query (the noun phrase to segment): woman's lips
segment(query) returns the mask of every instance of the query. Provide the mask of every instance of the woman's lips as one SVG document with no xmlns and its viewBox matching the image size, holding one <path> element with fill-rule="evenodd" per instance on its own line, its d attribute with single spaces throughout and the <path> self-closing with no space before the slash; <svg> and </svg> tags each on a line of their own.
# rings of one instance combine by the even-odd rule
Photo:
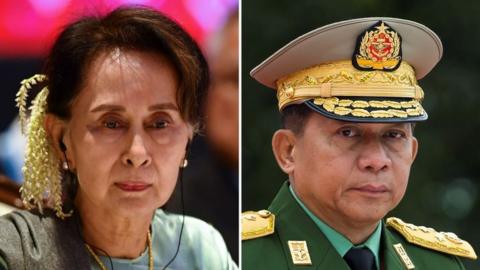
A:
<svg viewBox="0 0 480 270">
<path fill-rule="evenodd" d="M 136 192 L 145 190 L 151 186 L 151 184 L 149 184 L 141 182 L 118 182 L 114 185 L 123 190 L 123 191 Z"/>
</svg>

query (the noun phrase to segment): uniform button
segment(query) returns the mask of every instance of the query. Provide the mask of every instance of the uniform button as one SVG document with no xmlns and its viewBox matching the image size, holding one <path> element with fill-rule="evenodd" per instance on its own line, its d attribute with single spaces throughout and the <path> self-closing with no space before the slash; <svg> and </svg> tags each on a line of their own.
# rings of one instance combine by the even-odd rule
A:
<svg viewBox="0 0 480 270">
<path fill-rule="evenodd" d="M 257 212 L 260 217 L 264 218 L 268 218 L 271 214 L 271 212 L 267 210 L 261 210 Z"/>
</svg>

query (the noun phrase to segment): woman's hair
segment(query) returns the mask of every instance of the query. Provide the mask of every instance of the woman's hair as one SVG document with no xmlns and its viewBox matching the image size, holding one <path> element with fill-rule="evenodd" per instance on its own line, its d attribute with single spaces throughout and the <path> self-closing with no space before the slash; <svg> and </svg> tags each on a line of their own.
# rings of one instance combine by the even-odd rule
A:
<svg viewBox="0 0 480 270">
<path fill-rule="evenodd" d="M 103 17 L 89 17 L 83 18 L 67 26 L 61 33 L 55 42 L 45 65 L 44 72 L 47 76 L 49 93 L 47 101 L 47 112 L 65 119 L 70 119 L 71 104 L 80 91 L 86 78 L 91 63 L 102 53 L 107 53 L 116 49 L 121 49 L 147 52 L 164 56 L 172 63 L 178 76 L 177 103 L 184 120 L 193 124 L 198 124 L 209 81 L 208 67 L 205 59 L 196 43 L 179 25 L 164 15 L 150 8 L 137 6 L 120 7 Z"/>
<path fill-rule="evenodd" d="M 68 208 L 76 195 L 76 176 L 68 170 L 62 170 L 60 157 L 56 157 L 52 142 L 48 139 L 44 124 L 45 115 L 49 113 L 66 120 L 71 117 L 71 105 L 84 86 L 89 69 L 94 61 L 103 54 L 119 49 L 145 52 L 160 55 L 173 64 L 178 82 L 176 98 L 180 113 L 184 120 L 197 127 L 201 119 L 202 109 L 208 86 L 209 78 L 208 66 L 199 48 L 192 38 L 179 26 L 169 18 L 150 8 L 133 6 L 129 7 L 121 7 L 103 17 L 89 17 L 83 18 L 67 26 L 60 34 L 53 46 L 45 64 L 44 75 L 36 75 L 21 82 L 21 86 L 16 99 L 23 132 L 28 135 L 25 158 L 25 164 L 23 168 L 24 182 L 20 192 L 24 204 L 27 209 L 49 207 L 54 209 L 58 217 L 63 218 L 68 216 L 72 211 L 64 212 L 64 202 Z M 32 103 L 30 118 L 27 122 L 27 103 L 28 91 L 33 85 L 46 81 L 46 86 L 36 96 Z"/>
</svg>

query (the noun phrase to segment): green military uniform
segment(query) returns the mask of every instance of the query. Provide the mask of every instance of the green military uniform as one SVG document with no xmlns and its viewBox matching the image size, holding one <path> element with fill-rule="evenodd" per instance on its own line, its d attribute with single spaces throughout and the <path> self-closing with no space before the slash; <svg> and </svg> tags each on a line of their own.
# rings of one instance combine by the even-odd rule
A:
<svg viewBox="0 0 480 270">
<path fill-rule="evenodd" d="M 271 214 L 266 211 L 244 213 L 242 219 L 242 238 L 247 240 L 242 241 L 242 269 L 280 270 L 285 269 L 310 269 L 349 270 L 348 266 L 329 241 L 303 209 L 288 190 L 288 183 L 285 183 L 280 190 L 270 206 L 268 210 Z M 410 224 L 401 223 L 397 226 L 399 220 L 391 219 L 387 222 L 393 226 L 382 223 L 382 233 L 380 251 L 380 269 L 392 270 L 397 269 L 428 269 L 437 270 L 464 269 L 458 257 L 447 252 L 459 251 L 465 256 L 474 256 L 474 252 L 468 244 L 461 240 L 448 239 L 432 241 L 426 236 L 417 240 L 427 245 L 443 247 L 443 251 L 438 251 L 409 242 L 399 230 L 406 229 L 417 229 L 421 235 L 422 230 L 429 231 L 428 234 L 437 234 L 432 229 L 421 227 L 416 227 Z M 305 241 L 308 254 L 311 264 L 295 264 L 292 256 L 307 257 L 305 251 L 296 251 L 289 247 L 288 241 Z M 400 243 L 406 254 L 401 256 L 394 246 Z M 407 264 L 409 259 L 412 264 Z"/>
<path fill-rule="evenodd" d="M 355 123 L 360 130 L 361 123 L 377 124 L 408 123 L 426 121 L 428 116 L 422 105 L 424 93 L 417 81 L 427 75 L 441 59 L 443 51 L 441 40 L 432 30 L 421 24 L 403 19 L 383 18 L 360 18 L 335 23 L 318 28 L 297 38 L 276 52 L 252 70 L 250 75 L 261 84 L 276 90 L 279 110 L 285 113 L 289 106 L 311 110 L 318 114 L 302 125 L 317 131 L 330 122 L 319 122 L 322 117 L 336 120 L 335 124 L 349 122 Z M 268 210 L 245 212 L 242 217 L 242 269 L 254 269 L 326 269 L 330 270 L 367 269 L 426 269 L 437 270 L 464 269 L 458 255 L 476 260 L 476 255 L 471 246 L 452 233 L 438 232 L 433 229 L 406 223 L 397 218 L 388 218 L 384 221 L 380 220 L 386 213 L 387 207 L 372 225 L 377 228 L 364 243 L 354 246 L 346 237 L 327 225 L 310 211 L 289 187 L 286 183 L 279 192 Z M 386 154 L 390 135 L 369 130 L 368 140 L 363 137 L 362 131 L 349 133 L 337 141 L 340 146 L 346 140 L 345 152 L 319 143 L 336 136 L 327 134 L 296 135 L 291 127 L 291 133 L 280 131 L 281 137 L 275 135 L 272 143 L 277 160 L 294 184 L 308 190 L 310 181 L 321 181 L 312 186 L 314 192 L 318 192 L 320 184 L 328 183 L 327 178 L 319 176 L 319 170 L 315 171 L 317 178 L 308 178 L 312 166 L 304 166 L 306 162 L 315 162 L 317 157 L 308 157 L 307 144 L 318 156 L 326 149 L 328 157 L 345 155 L 352 160 L 372 154 L 361 152 L 369 148 L 356 148 L 359 143 L 370 142 L 371 137 L 385 138 L 385 144 L 372 150 L 381 153 L 369 160 L 370 164 L 358 170 L 363 179 L 350 179 L 346 176 L 331 180 L 338 192 L 351 192 L 343 187 L 354 187 L 353 194 L 379 194 L 389 189 L 380 184 L 384 179 L 377 174 L 387 173 L 391 162 L 400 162 L 400 169 L 409 170 L 417 149 L 411 138 L 407 140 L 412 149 L 411 156 L 406 155 L 401 159 L 394 160 Z M 398 186 L 392 185 L 392 192 L 400 195 L 399 189 L 408 179 L 394 173 L 390 181 L 401 181 Z M 309 202 L 317 211 L 323 211 L 316 206 L 319 201 L 333 199 L 324 195 Z M 335 223 L 335 212 L 330 211 L 330 221 Z M 358 182 L 367 186 L 359 189 Z M 300 181 L 294 177 L 307 177 Z M 348 201 L 353 206 L 357 201 Z"/>
</svg>

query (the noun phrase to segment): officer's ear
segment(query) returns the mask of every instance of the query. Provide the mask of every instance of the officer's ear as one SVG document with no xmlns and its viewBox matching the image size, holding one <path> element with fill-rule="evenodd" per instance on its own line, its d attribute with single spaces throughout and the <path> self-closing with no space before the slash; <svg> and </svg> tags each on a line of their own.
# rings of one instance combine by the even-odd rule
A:
<svg viewBox="0 0 480 270">
<path fill-rule="evenodd" d="M 275 132 L 272 139 L 272 146 L 273 152 L 278 164 L 283 171 L 287 174 L 293 173 L 295 161 L 294 163 L 294 157 L 296 138 L 294 132 L 288 129 L 280 129 Z"/>
<path fill-rule="evenodd" d="M 412 164 L 415 159 L 417 155 L 418 151 L 418 139 L 417 141 L 416 137 L 412 136 Z"/>
<path fill-rule="evenodd" d="M 411 152 L 412 156 L 411 163 L 413 163 L 416 158 L 418 151 L 418 141 L 414 135 L 414 131 L 416 126 L 416 123 L 409 123 L 410 128 L 411 144 Z"/>
</svg>

